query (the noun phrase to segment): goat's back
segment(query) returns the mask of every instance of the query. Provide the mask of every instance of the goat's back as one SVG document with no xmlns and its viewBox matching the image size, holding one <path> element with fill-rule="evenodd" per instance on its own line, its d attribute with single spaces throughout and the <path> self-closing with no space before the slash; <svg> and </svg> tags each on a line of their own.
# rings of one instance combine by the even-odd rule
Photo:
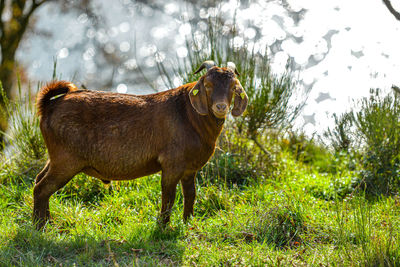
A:
<svg viewBox="0 0 400 267">
<path fill-rule="evenodd" d="M 141 96 L 83 90 L 72 92 L 51 101 L 51 112 L 42 114 L 41 128 L 49 153 L 50 158 L 60 155 L 60 150 L 79 160 L 82 164 L 81 168 L 90 168 L 101 174 L 102 178 L 114 176 L 122 179 L 138 177 L 160 171 L 160 155 L 169 153 L 173 155 L 175 147 L 179 146 L 179 151 L 193 150 L 193 146 L 200 146 L 193 136 L 193 130 L 187 122 L 185 110 L 187 100 L 182 88 L 157 94 Z"/>
</svg>

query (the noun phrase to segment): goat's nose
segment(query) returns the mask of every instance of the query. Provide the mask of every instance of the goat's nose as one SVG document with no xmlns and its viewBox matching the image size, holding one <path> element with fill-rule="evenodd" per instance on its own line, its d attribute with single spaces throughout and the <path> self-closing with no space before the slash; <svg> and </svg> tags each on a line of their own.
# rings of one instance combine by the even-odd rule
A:
<svg viewBox="0 0 400 267">
<path fill-rule="evenodd" d="M 224 103 L 220 103 L 216 104 L 216 106 L 219 112 L 225 112 L 227 108 L 227 105 Z"/>
</svg>

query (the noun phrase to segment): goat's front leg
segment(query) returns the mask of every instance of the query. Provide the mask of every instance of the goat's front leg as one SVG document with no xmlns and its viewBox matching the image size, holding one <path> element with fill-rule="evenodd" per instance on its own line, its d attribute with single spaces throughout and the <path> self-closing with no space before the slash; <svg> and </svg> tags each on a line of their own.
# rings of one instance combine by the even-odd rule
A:
<svg viewBox="0 0 400 267">
<path fill-rule="evenodd" d="M 164 226 L 169 222 L 172 208 L 174 204 L 176 193 L 176 187 L 179 181 L 182 176 L 181 172 L 178 173 L 171 170 L 172 171 L 167 171 L 163 170 L 162 175 L 161 183 L 162 195 L 162 202 L 160 218 L 160 223 Z"/>
<path fill-rule="evenodd" d="M 192 214 L 193 216 L 193 210 L 196 194 L 195 183 L 195 179 L 196 173 L 190 173 L 192 174 L 185 175 L 181 180 L 182 189 L 184 197 L 184 210 L 183 215 L 184 221 L 187 221 Z"/>
</svg>

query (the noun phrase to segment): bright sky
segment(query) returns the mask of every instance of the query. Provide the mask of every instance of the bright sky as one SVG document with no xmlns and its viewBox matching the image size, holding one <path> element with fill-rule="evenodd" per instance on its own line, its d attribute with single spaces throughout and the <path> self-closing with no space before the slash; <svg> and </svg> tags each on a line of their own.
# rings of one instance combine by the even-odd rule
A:
<svg viewBox="0 0 400 267">
<path fill-rule="evenodd" d="M 389 92 L 392 84 L 400 85 L 400 21 L 397 21 L 380 0 L 333 0 L 329 1 L 311 0 L 289 0 L 289 4 L 296 10 L 303 8 L 308 10 L 297 26 L 289 16 L 283 17 L 283 27 L 273 16 L 285 13 L 284 9 L 277 3 L 253 4 L 249 9 L 239 13 L 239 17 L 248 19 L 252 17 L 254 25 L 263 25 L 264 43 L 271 43 L 276 39 L 283 39 L 288 35 L 304 38 L 302 42 L 298 43 L 292 38 L 285 39 L 281 46 L 282 50 L 273 55 L 273 69 L 278 72 L 283 69 L 289 55 L 302 67 L 298 77 L 307 85 L 311 87 L 309 98 L 303 114 L 310 119 L 315 119 L 315 126 L 309 123 L 304 126 L 305 131 L 309 133 L 323 129 L 332 123 L 332 112 L 342 113 L 357 98 L 368 95 L 369 89 L 379 87 Z M 393 5 L 400 11 L 400 0 L 393 0 Z M 314 58 L 317 64 L 311 67 L 308 62 L 310 57 Z M 331 31 L 330 45 L 327 35 Z M 299 125 L 304 125 L 304 121 L 299 121 Z"/>
</svg>

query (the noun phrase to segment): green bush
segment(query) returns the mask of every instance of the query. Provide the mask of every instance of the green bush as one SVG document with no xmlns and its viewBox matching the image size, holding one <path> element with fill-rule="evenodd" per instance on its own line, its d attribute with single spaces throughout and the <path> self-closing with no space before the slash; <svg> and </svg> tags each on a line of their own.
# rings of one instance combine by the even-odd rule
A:
<svg viewBox="0 0 400 267">
<path fill-rule="evenodd" d="M 227 121 L 226 126 L 219 139 L 214 155 L 209 161 L 198 173 L 197 178 L 200 184 L 218 184 L 243 187 L 249 184 L 249 182 L 257 180 L 261 175 L 266 166 L 263 166 L 262 155 L 257 154 L 257 150 L 255 150 L 249 140 L 237 132 L 232 123 L 228 122 Z"/>
<path fill-rule="evenodd" d="M 235 185 L 239 186 L 243 186 L 247 184 L 250 179 L 256 179 L 256 170 L 251 167 L 251 162 L 245 162 L 241 156 L 242 155 L 233 154 L 229 152 L 217 151 L 214 155 L 212 159 L 199 171 L 197 177 L 200 183 L 204 184 L 209 183 L 225 183 L 230 186 Z"/>
<path fill-rule="evenodd" d="M 320 160 L 329 159 L 329 154 L 327 150 L 321 146 L 318 142 L 314 140 L 314 136 L 310 137 L 303 132 L 290 130 L 287 135 L 287 138 L 284 138 L 280 144 L 283 150 L 287 150 L 291 152 L 291 153 L 297 161 L 300 161 L 306 163 L 314 163 Z"/>
<path fill-rule="evenodd" d="M 335 174 L 346 168 L 354 169 L 353 163 L 350 156 L 342 152 L 332 153 L 320 140 L 315 138 L 315 135 L 311 137 L 307 136 L 304 132 L 291 130 L 286 135 L 280 137 L 279 145 L 283 151 L 288 151 L 292 155 L 295 160 L 306 164 L 321 173 L 330 173 Z"/>
<path fill-rule="evenodd" d="M 390 93 L 383 96 L 381 90 L 377 89 L 371 89 L 369 97 L 365 97 L 361 99 L 356 107 L 339 117 L 335 116 L 335 126 L 324 134 L 329 140 L 336 152 L 345 151 L 353 162 L 358 160 L 359 168 L 359 178 L 358 185 L 365 190 L 367 194 L 377 195 L 382 194 L 391 194 L 399 192 L 400 144 L 400 98 L 395 94 Z"/>
<path fill-rule="evenodd" d="M 278 167 L 279 156 L 277 152 L 279 149 L 277 142 L 278 136 L 275 131 L 269 132 L 267 131 L 260 141 L 263 146 L 274 153 L 265 154 L 262 149 L 249 139 L 247 133 L 238 131 L 237 126 L 234 122 L 229 120 L 225 123 L 225 127 L 221 135 L 218 140 L 216 149 L 214 155 L 209 161 L 198 173 L 197 178 L 200 184 L 208 185 L 209 183 L 214 184 L 226 185 L 229 187 L 235 187 L 244 188 L 254 182 L 259 182 L 264 179 L 274 177 Z M 273 154 L 273 158 L 269 157 Z"/>
<path fill-rule="evenodd" d="M 378 194 L 389 194 L 398 192 L 399 188 L 400 152 L 400 98 L 395 94 L 390 94 L 383 96 L 380 89 L 371 90 L 370 96 L 363 98 L 360 102 L 360 111 L 353 111 L 354 117 L 354 123 L 356 127 L 356 132 L 360 139 L 362 148 L 362 169 L 360 172 L 362 182 L 365 186 L 367 193 Z"/>
<path fill-rule="evenodd" d="M 324 133 L 324 137 L 328 139 L 330 143 L 334 150 L 338 153 L 342 151 L 349 152 L 354 144 L 354 140 L 355 136 L 352 135 L 352 127 L 354 123 L 354 118 L 352 112 L 347 112 L 339 116 L 335 113 L 333 114 L 334 120 L 334 126 L 331 130 L 330 126 Z"/>
</svg>

